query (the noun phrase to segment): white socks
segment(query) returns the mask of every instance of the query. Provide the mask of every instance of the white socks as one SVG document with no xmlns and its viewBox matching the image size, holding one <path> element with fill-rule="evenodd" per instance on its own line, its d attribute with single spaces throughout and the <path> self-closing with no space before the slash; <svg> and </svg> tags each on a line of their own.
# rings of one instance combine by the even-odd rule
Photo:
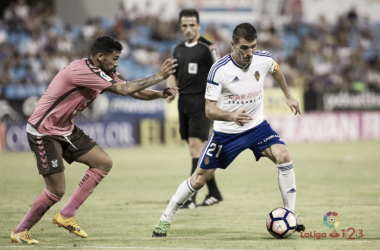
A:
<svg viewBox="0 0 380 250">
<path fill-rule="evenodd" d="M 175 215 L 178 210 L 186 201 L 190 199 L 190 197 L 197 191 L 191 186 L 190 182 L 190 178 L 180 184 L 176 192 L 172 197 L 164 213 L 159 220 L 163 220 L 171 223 L 174 219 Z"/>
<path fill-rule="evenodd" d="M 291 162 L 280 164 L 277 165 L 279 172 L 278 180 L 283 200 L 284 206 L 286 208 L 293 212 L 294 212 L 295 208 L 296 198 L 296 192 L 295 175 L 292 163 L 292 160 Z"/>
</svg>

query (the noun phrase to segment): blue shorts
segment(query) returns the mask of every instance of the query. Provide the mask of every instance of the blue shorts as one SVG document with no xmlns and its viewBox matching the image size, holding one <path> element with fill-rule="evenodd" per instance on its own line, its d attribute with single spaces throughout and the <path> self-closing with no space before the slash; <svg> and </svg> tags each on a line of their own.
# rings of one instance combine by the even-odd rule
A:
<svg viewBox="0 0 380 250">
<path fill-rule="evenodd" d="M 217 132 L 213 130 L 203 150 L 198 162 L 198 166 L 203 169 L 210 169 L 219 168 L 226 169 L 233 160 L 243 151 L 248 148 L 253 151 L 257 162 L 261 157 L 261 152 L 267 148 L 274 144 L 285 144 L 280 137 L 271 127 L 268 122 L 264 120 L 262 123 L 255 127 L 244 132 L 236 134 L 229 134 Z"/>
</svg>

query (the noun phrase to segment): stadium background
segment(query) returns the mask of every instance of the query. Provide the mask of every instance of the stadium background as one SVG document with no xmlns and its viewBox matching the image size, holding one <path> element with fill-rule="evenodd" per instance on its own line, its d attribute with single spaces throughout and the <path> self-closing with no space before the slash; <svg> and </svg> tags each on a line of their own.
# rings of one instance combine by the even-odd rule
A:
<svg viewBox="0 0 380 250">
<path fill-rule="evenodd" d="M 201 1 L 192 0 L 162 1 L 133 0 L 117 1 L 86 0 L 70 1 L 7 0 L 0 3 L 0 151 L 18 151 L 29 150 L 25 132 L 25 123 L 39 97 L 57 72 L 72 60 L 88 56 L 88 48 L 97 36 L 109 35 L 121 41 L 124 47 L 118 70 L 129 80 L 140 79 L 156 73 L 164 59 L 171 56 L 172 49 L 182 38 L 177 22 L 178 10 L 184 7 L 194 7 L 200 11 L 201 34 L 215 43 L 222 56 L 231 51 L 230 42 L 233 28 L 240 22 L 251 22 L 257 27 L 259 36 L 259 50 L 269 50 L 279 63 L 295 96 L 300 100 L 303 115 L 294 118 L 286 105 L 279 89 L 269 76 L 265 83 L 265 116 L 286 141 L 292 143 L 337 142 L 380 140 L 380 15 L 380 2 L 374 0 L 348 1 L 336 0 L 251 0 L 229 1 L 225 0 Z M 77 118 L 77 123 L 103 147 L 132 147 L 138 145 L 174 144 L 179 143 L 176 104 L 167 105 L 163 99 L 146 102 L 107 93 L 103 95 Z M 153 87 L 160 90 L 166 86 L 164 82 Z"/>
<path fill-rule="evenodd" d="M 36 249 L 110 249 L 235 250 L 262 249 L 305 250 L 378 249 L 380 242 L 380 226 L 377 219 L 380 206 L 379 161 L 380 136 L 379 73 L 380 12 L 379 0 L 233 0 L 172 1 L 154 0 L 103 1 L 99 0 L 19 1 L 1 0 L 0 5 L 0 148 L 4 152 L 0 153 L 0 249 L 17 249 L 25 247 L 10 243 L 9 235 L 13 227 L 18 224 L 35 197 L 44 188 L 25 138 L 26 118 L 54 74 L 71 60 L 88 56 L 88 47 L 96 36 L 107 33 L 123 41 L 127 52 L 120 61 L 120 71 L 130 79 L 137 79 L 157 72 L 157 67 L 182 37 L 177 27 L 177 14 L 181 7 L 196 7 L 201 11 L 202 33 L 216 43 L 222 54 L 230 50 L 229 43 L 232 29 L 237 23 L 251 21 L 259 30 L 259 49 L 269 50 L 280 63 L 289 83 L 303 104 L 303 115 L 295 117 L 291 114 L 282 99 L 281 94 L 268 77 L 266 84 L 266 116 L 288 143 L 297 175 L 297 219 L 307 227 L 304 235 L 296 234 L 287 240 L 278 240 L 269 235 L 265 227 L 265 219 L 269 211 L 281 205 L 276 166 L 267 158 L 255 163 L 250 151 L 242 152 L 226 171 L 218 171 L 217 178 L 225 201 L 211 208 L 181 210 L 171 228 L 169 237 L 158 239 L 151 237 L 152 228 L 163 211 L 175 188 L 188 176 L 191 159 L 186 145 L 178 139 L 176 112 L 176 104 L 166 105 L 164 100 L 146 102 L 104 94 L 81 115 L 79 122 L 99 143 L 105 146 L 114 163 L 112 171 L 77 213 L 81 225 L 90 236 L 87 240 L 80 239 L 53 225 L 51 219 L 70 197 L 87 167 L 80 163 L 66 164 L 66 193 L 60 203 L 51 208 L 32 230 L 33 236 L 42 243 Z M 342 220 L 336 231 L 341 235 L 337 238 L 329 236 L 333 231 L 323 225 L 323 216 L 330 211 L 338 212 Z M 196 197 L 201 201 L 208 190 L 202 189 Z M 318 19 L 322 13 L 326 21 Z M 318 238 L 323 232 L 327 238 Z M 163 82 L 157 89 L 165 87 Z"/>
</svg>

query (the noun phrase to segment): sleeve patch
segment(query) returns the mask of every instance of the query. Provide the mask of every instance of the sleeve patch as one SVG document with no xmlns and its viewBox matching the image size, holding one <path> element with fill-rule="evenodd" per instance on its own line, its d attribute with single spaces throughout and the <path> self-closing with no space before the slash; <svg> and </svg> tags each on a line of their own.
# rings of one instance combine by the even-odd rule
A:
<svg viewBox="0 0 380 250">
<path fill-rule="evenodd" d="M 100 72 L 100 76 L 104 79 L 109 82 L 111 82 L 113 79 L 102 71 Z"/>
<path fill-rule="evenodd" d="M 206 89 L 206 93 L 207 95 L 211 95 L 213 91 L 212 92 L 212 87 L 211 86 L 207 86 Z"/>
</svg>

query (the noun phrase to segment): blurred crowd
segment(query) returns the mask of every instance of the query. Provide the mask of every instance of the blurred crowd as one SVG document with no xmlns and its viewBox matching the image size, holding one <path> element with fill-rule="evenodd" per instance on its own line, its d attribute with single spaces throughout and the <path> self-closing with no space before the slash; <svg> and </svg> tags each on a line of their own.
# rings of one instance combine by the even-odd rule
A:
<svg viewBox="0 0 380 250">
<path fill-rule="evenodd" d="M 124 48 L 119 63 L 119 71 L 129 80 L 141 78 L 156 73 L 164 59 L 171 56 L 171 51 L 182 38 L 178 25 L 178 20 L 164 20 L 152 15 L 137 15 L 135 11 L 127 11 L 121 4 L 113 19 L 90 18 L 84 25 L 70 25 L 63 23 L 53 10 L 48 1 L 34 1 L 33 5 L 28 5 L 25 0 L 12 1 L 5 9 L 0 20 L 0 99 L 25 97 L 22 95 L 39 94 L 44 90 L 56 73 L 72 60 L 87 57 L 91 45 L 97 36 L 108 35 L 120 41 Z M 302 12 L 284 8 L 282 17 L 273 22 L 263 12 L 259 22 L 254 24 L 258 30 L 259 50 L 269 50 L 280 64 L 289 84 L 317 93 L 348 91 L 359 92 L 368 91 L 380 91 L 380 24 L 373 23 L 367 18 L 359 16 L 354 9 L 341 16 L 332 24 L 327 22 L 322 15 L 317 23 L 310 24 L 302 21 Z M 214 43 L 223 56 L 231 51 L 230 43 L 232 31 L 236 24 L 228 23 L 206 23 L 202 22 L 202 34 Z M 268 78 L 265 87 L 275 87 L 273 81 Z M 164 83 L 156 87 L 163 87 Z"/>
</svg>

